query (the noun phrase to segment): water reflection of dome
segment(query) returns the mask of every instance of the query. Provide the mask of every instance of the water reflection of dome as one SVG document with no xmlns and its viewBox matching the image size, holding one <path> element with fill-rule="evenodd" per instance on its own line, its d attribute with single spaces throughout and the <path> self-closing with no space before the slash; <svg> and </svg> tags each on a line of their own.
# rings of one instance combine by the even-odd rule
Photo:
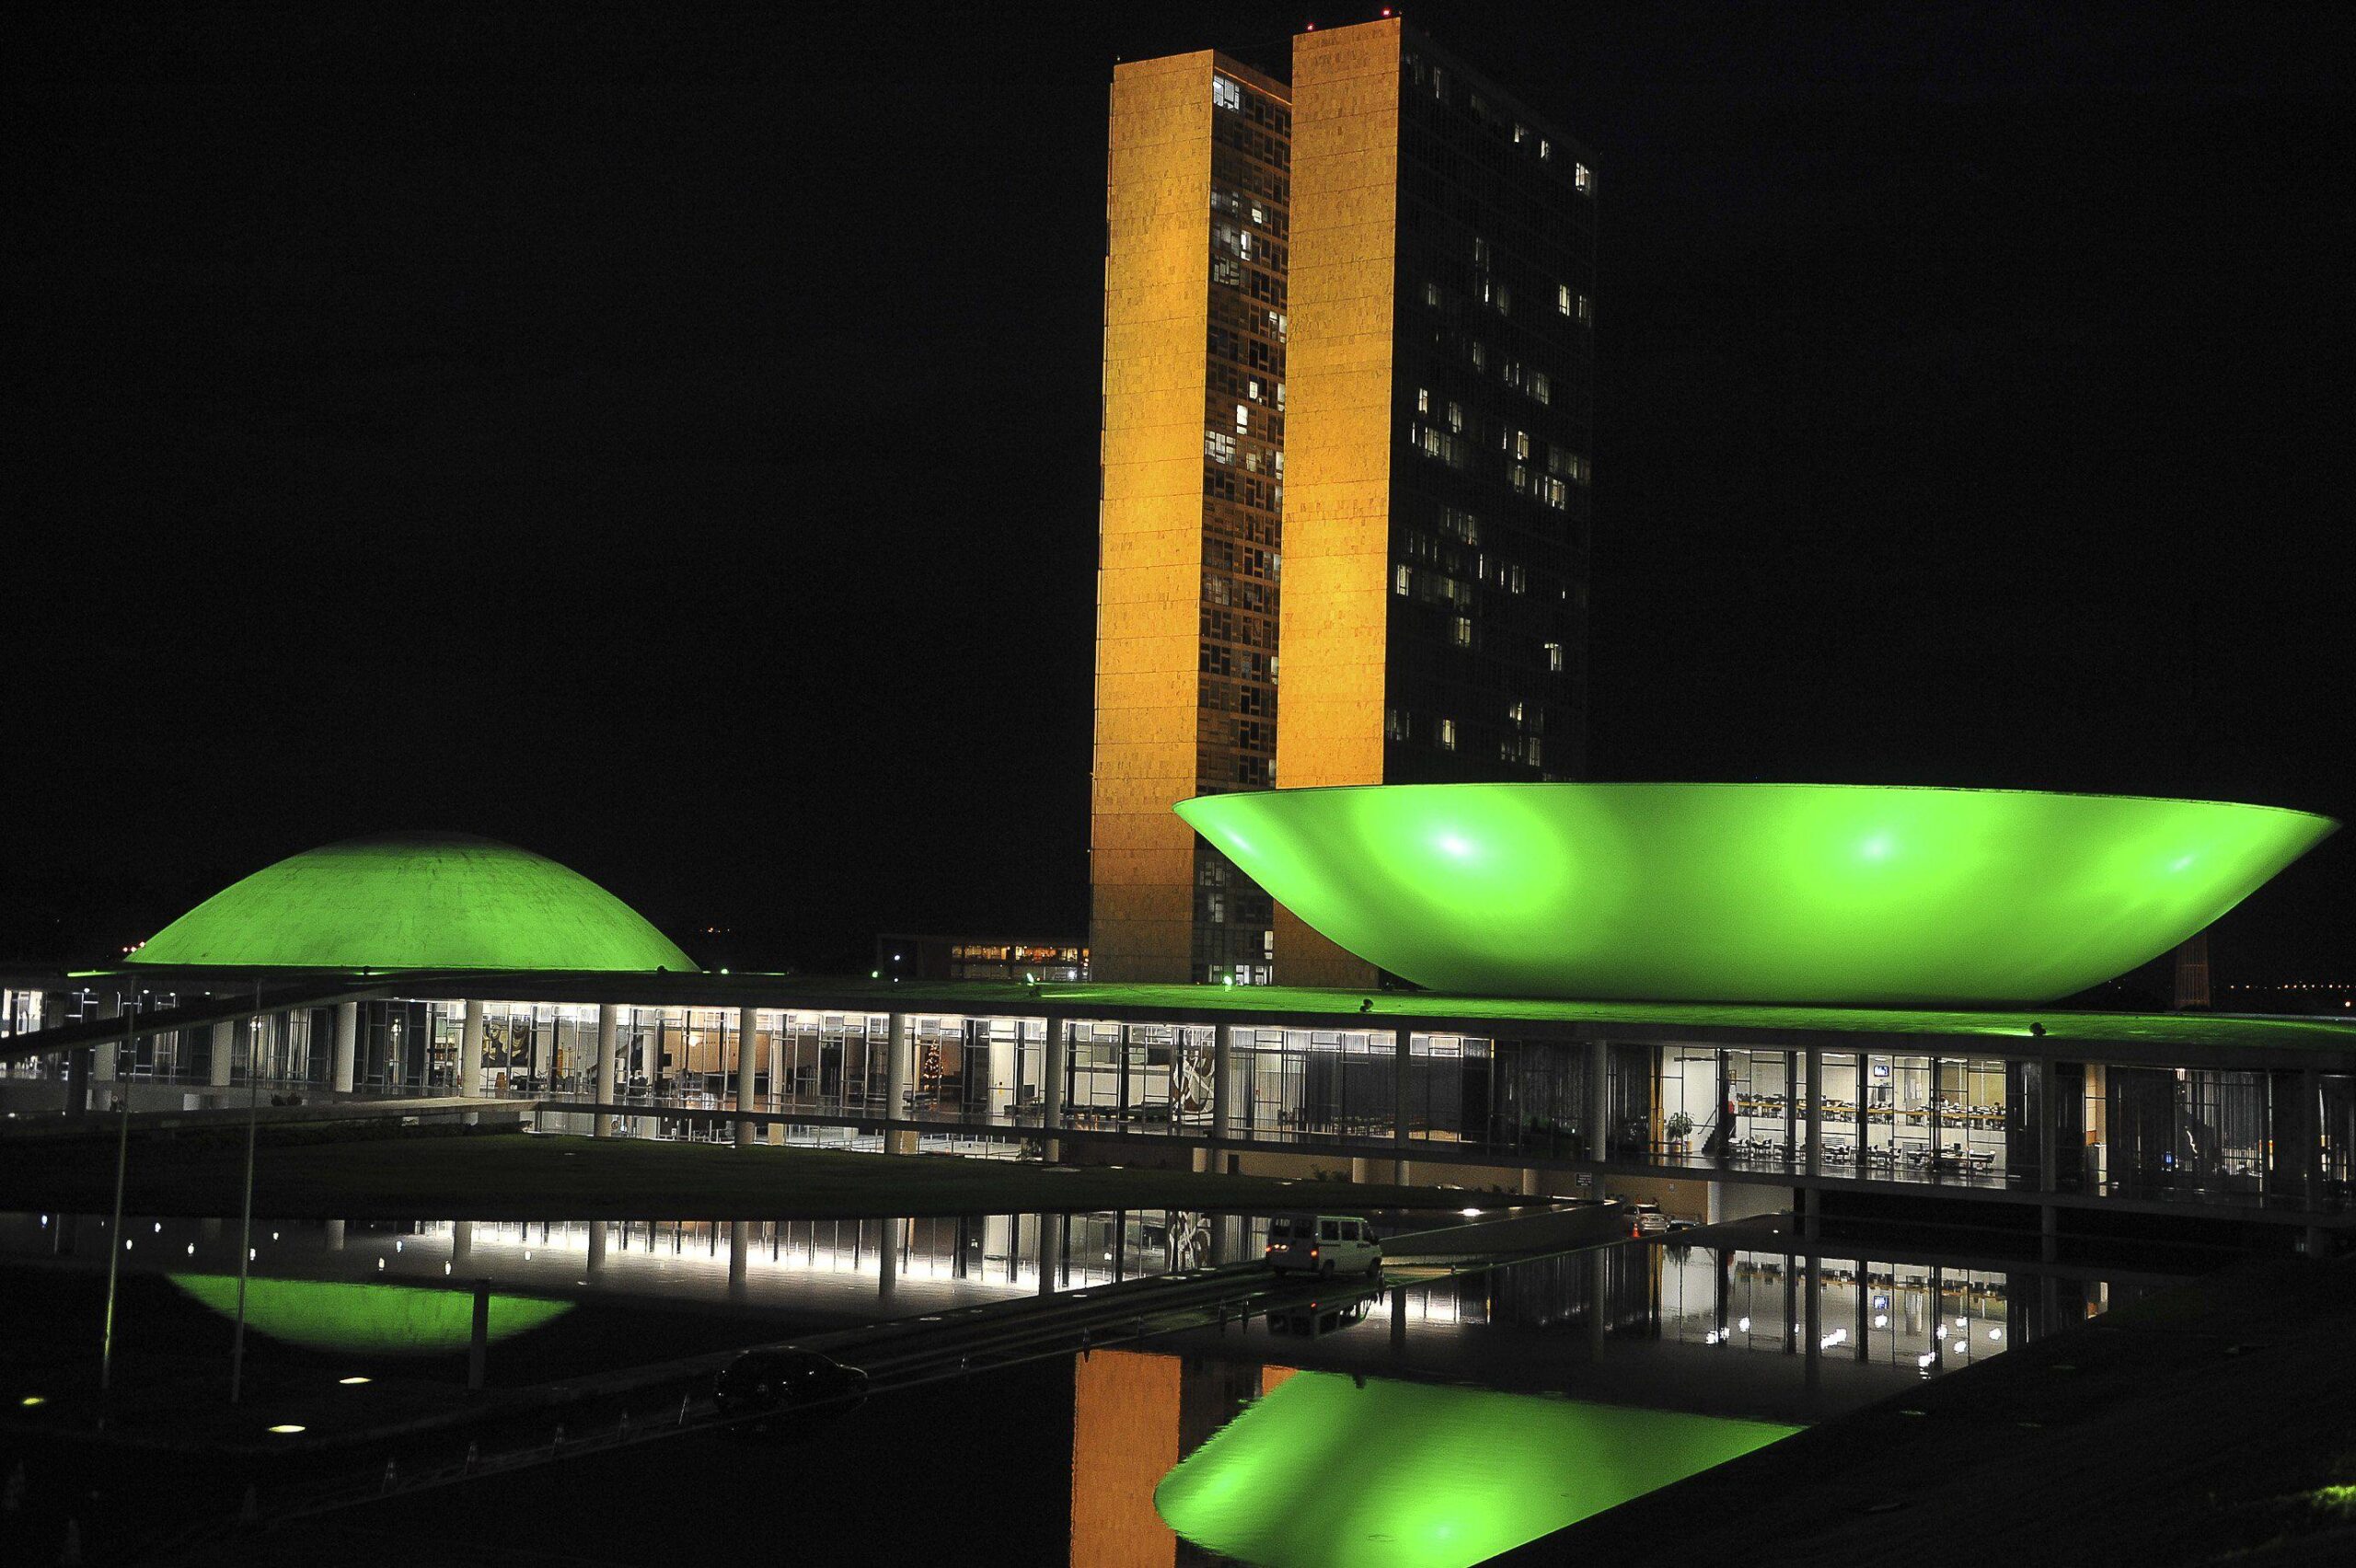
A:
<svg viewBox="0 0 2356 1568">
<path fill-rule="evenodd" d="M 1155 1490 L 1155 1507 L 1173 1530 L 1197 1545 L 1240 1561 L 1307 1568 L 1449 1568 L 1478 1562 L 1790 1435 L 1795 1428 L 1764 1423 L 1611 1406 L 1481 1389 L 1302 1372 L 1287 1378 L 1170 1471 Z"/>
<path fill-rule="evenodd" d="M 318 1352 L 393 1355 L 443 1354 L 466 1350 L 471 1343 L 473 1297 L 470 1291 L 388 1285 L 250 1277 L 247 1284 L 246 1320 L 250 1328 L 279 1341 Z M 572 1304 L 562 1300 L 494 1293 L 491 1297 L 488 1335 L 495 1342 L 537 1328 L 570 1311 Z M 167 1277 L 187 1295 L 225 1316 L 235 1317 L 238 1281 L 231 1274 L 172 1274 Z"/>
<path fill-rule="evenodd" d="M 694 972 L 699 966 L 634 910 L 596 883 L 552 859 L 496 841 L 454 833 L 393 835 L 344 841 L 290 857 L 242 879 L 174 921 L 132 955 L 130 963 L 150 965 L 355 970 L 461 969 Z"/>
</svg>

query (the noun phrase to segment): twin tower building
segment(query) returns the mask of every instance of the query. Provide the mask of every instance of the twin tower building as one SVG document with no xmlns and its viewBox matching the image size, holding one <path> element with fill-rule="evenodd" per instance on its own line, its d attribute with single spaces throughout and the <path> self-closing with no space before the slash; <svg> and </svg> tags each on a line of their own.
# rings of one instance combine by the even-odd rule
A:
<svg viewBox="0 0 2356 1568">
<path fill-rule="evenodd" d="M 1294 38 L 1289 85 L 1216 51 L 1118 64 L 1111 86 L 1091 831 L 1091 973 L 1097 980 L 1369 986 L 1371 971 L 1289 917 L 1171 811 L 1193 794 L 1266 788 L 1576 778 L 1583 768 L 1593 393 L 1594 181 L 1588 153 L 1502 89 L 1393 17 Z"/>
</svg>

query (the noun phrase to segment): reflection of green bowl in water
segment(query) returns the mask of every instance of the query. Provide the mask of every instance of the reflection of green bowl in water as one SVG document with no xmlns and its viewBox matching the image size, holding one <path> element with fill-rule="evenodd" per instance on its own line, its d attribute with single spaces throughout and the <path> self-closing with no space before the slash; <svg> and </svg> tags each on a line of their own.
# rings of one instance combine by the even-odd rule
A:
<svg viewBox="0 0 2356 1568">
<path fill-rule="evenodd" d="M 1299 1372 L 1257 1401 L 1169 1473 L 1155 1491 L 1155 1505 L 1164 1521 L 1187 1539 L 1223 1555 L 1274 1568 L 1450 1568 L 1473 1563 L 1790 1435 L 1795 1428 L 1761 1423 L 1637 1410 L 1493 1391 Z"/>
<path fill-rule="evenodd" d="M 1473 784 L 1281 790 L 1197 797 L 1175 808 L 1205 838 L 1302 920 L 1357 957 L 1420 986 L 1453 994 L 1779 1003 L 1929 1005 L 2044 1001 L 2085 989 L 2143 963 L 2212 922 L 2336 828 L 2328 818 L 2275 808 L 2204 801 L 2000 790 L 1779 784 Z"/>
<path fill-rule="evenodd" d="M 466 1350 L 471 1343 L 473 1297 L 470 1290 L 355 1283 L 248 1278 L 245 1318 L 249 1327 L 274 1339 L 318 1352 L 391 1355 L 440 1354 Z M 493 1293 L 487 1333 L 495 1342 L 537 1328 L 572 1309 L 567 1301 Z M 195 1299 L 225 1316 L 236 1317 L 238 1284 L 234 1274 L 171 1274 L 171 1282 Z"/>
</svg>

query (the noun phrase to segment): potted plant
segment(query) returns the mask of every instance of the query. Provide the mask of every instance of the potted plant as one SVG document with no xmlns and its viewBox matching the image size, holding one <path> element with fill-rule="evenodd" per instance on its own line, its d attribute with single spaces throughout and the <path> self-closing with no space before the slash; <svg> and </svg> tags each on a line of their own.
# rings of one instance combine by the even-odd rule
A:
<svg viewBox="0 0 2356 1568">
<path fill-rule="evenodd" d="M 1693 1122 L 1689 1114 L 1681 1111 L 1669 1114 L 1665 1123 L 1664 1129 L 1672 1153 L 1681 1155 L 1686 1152 L 1687 1142 L 1693 1128 Z"/>
</svg>

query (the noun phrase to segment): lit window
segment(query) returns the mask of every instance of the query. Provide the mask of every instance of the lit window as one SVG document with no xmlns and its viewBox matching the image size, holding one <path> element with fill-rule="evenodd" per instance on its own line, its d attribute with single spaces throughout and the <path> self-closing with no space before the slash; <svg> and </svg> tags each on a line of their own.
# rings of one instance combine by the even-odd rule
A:
<svg viewBox="0 0 2356 1568">
<path fill-rule="evenodd" d="M 1450 432 L 1461 433 L 1463 428 L 1464 419 L 1461 404 L 1450 400 L 1447 407 L 1447 417 Z"/>
<path fill-rule="evenodd" d="M 1484 237 L 1476 236 L 1473 240 L 1473 259 L 1476 265 L 1486 265 L 1489 259 L 1487 243 Z"/>
<path fill-rule="evenodd" d="M 1548 642 L 1543 645 L 1548 671 L 1552 673 L 1559 673 L 1564 669 L 1563 657 L 1563 644 L 1556 642 Z"/>
<path fill-rule="evenodd" d="M 1394 579 L 1394 592 L 1402 596 L 1410 594 L 1412 584 L 1412 572 L 1408 566 L 1402 564 L 1395 567 Z"/>
<path fill-rule="evenodd" d="M 1443 718 L 1438 722 L 1438 743 L 1441 748 L 1452 751 L 1456 746 L 1456 728 L 1452 720 Z"/>
<path fill-rule="evenodd" d="M 1469 647 L 1472 640 L 1472 624 L 1469 617 L 1454 617 L 1452 628 L 1452 640 L 1458 647 Z"/>
<path fill-rule="evenodd" d="M 1557 294 L 1558 313 L 1568 317 L 1573 314 L 1572 292 L 1566 284 L 1559 284 Z"/>
<path fill-rule="evenodd" d="M 1425 287 L 1425 301 L 1428 307 L 1438 308 L 1441 304 L 1440 289 L 1437 283 L 1427 282 Z"/>
<path fill-rule="evenodd" d="M 1527 431 L 1516 431 L 1515 435 L 1514 451 L 1517 458 L 1527 459 L 1530 455 L 1530 439 Z M 1241 409 L 1239 409 L 1239 422 L 1241 420 Z"/>
<path fill-rule="evenodd" d="M 1430 396 L 1428 389 L 1418 387 L 1416 395 L 1416 409 L 1419 413 L 1428 414 Z"/>
<path fill-rule="evenodd" d="M 1589 169 L 1582 163 L 1576 163 L 1575 167 L 1575 188 L 1583 192 L 1591 191 L 1591 175 Z"/>
<path fill-rule="evenodd" d="M 1230 78 L 1215 74 L 1213 80 L 1213 92 L 1215 108 L 1240 110 L 1244 101 L 1240 85 Z"/>
<path fill-rule="evenodd" d="M 1206 455 L 1214 462 L 1231 465 L 1234 459 L 1236 449 L 1233 434 L 1221 431 L 1210 430 L 1206 432 Z"/>
<path fill-rule="evenodd" d="M 1538 144 L 1539 156 L 1543 160 L 1551 160 L 1551 144 L 1548 139 L 1541 138 Z"/>
<path fill-rule="evenodd" d="M 1542 372 L 1533 372 L 1530 378 L 1529 388 L 1532 397 L 1542 404 L 1551 404 L 1551 388 L 1548 375 Z"/>
<path fill-rule="evenodd" d="M 1485 370 L 1485 347 L 1476 339 L 1471 342 L 1471 360 L 1475 371 Z"/>
<path fill-rule="evenodd" d="M 1524 702 L 1520 699 L 1516 699 L 1508 705 L 1507 717 L 1512 722 L 1519 724 L 1522 721 L 1524 711 Z"/>
<path fill-rule="evenodd" d="M 1239 402 L 1236 406 L 1235 414 L 1236 429 L 1238 432 L 1244 432 L 1249 431 L 1249 408 L 1247 403 Z"/>
<path fill-rule="evenodd" d="M 1500 314 L 1509 313 L 1510 304 L 1510 286 L 1501 282 L 1496 285 L 1496 305 Z"/>
<path fill-rule="evenodd" d="M 1518 145 L 1523 144 L 1528 136 L 1527 129 L 1518 121 L 1513 125 L 1512 137 L 1513 143 Z"/>
</svg>

